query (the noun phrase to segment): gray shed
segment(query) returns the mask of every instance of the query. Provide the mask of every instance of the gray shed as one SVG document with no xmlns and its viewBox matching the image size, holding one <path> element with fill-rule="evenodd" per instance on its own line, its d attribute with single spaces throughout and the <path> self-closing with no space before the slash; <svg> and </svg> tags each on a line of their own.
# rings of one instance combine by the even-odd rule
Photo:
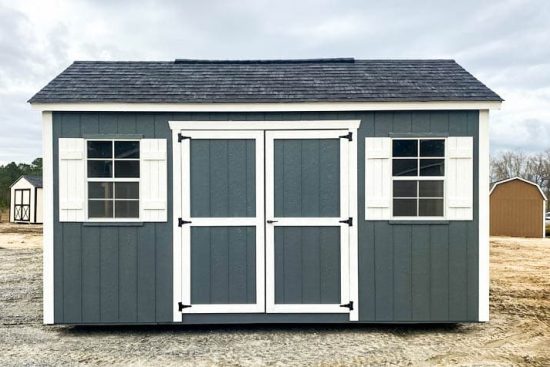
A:
<svg viewBox="0 0 550 367">
<path fill-rule="evenodd" d="M 49 324 L 361 323 L 446 323 L 487 321 L 489 316 L 489 171 L 489 109 L 499 109 L 502 99 L 452 60 L 359 60 L 343 59 L 217 61 L 211 60 L 178 60 L 167 62 L 75 62 L 29 100 L 34 109 L 42 112 L 44 141 L 44 323 Z"/>
</svg>

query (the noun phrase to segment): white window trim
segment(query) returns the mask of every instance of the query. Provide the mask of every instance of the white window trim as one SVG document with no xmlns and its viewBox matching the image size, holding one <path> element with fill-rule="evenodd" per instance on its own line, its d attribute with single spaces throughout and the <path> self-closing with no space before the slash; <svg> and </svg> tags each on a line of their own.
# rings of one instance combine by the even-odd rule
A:
<svg viewBox="0 0 550 367">
<path fill-rule="evenodd" d="M 357 131 L 362 120 L 274 121 L 198 121 L 168 121 L 172 134 L 173 201 L 173 216 L 174 220 L 173 227 L 173 318 L 173 322 L 182 322 L 182 313 L 178 309 L 178 302 L 182 302 L 182 273 L 182 232 L 177 223 L 177 218 L 183 217 L 182 206 L 176 203 L 181 203 L 186 194 L 182 190 L 181 174 L 184 169 L 182 159 L 182 144 L 178 144 L 178 133 L 196 130 L 257 130 L 264 131 L 285 129 L 290 130 L 310 129 L 314 130 L 325 129 L 348 129 L 353 135 L 353 139 L 349 144 L 349 178 L 350 182 L 349 189 L 349 216 L 358 221 L 357 192 Z M 349 228 L 349 260 L 349 298 L 354 301 L 354 309 L 350 311 L 345 310 L 342 312 L 349 312 L 350 321 L 359 321 L 359 294 L 358 277 L 359 273 L 358 256 L 358 241 L 357 224 Z M 216 309 L 208 310 L 208 313 L 216 313 Z M 207 136 L 213 136 L 212 132 Z M 242 307 L 239 312 L 243 311 Z"/>
<path fill-rule="evenodd" d="M 392 176 L 391 180 L 390 195 L 391 201 L 390 205 L 391 215 L 390 220 L 401 221 L 448 221 L 446 208 L 447 198 L 447 168 L 448 164 L 446 151 L 447 151 L 447 137 L 420 137 L 391 138 L 393 147 L 393 140 L 415 140 L 419 142 L 418 149 L 420 149 L 420 140 L 444 140 L 444 153 L 443 157 L 420 157 L 419 155 L 416 157 L 394 157 L 392 150 L 391 162 Z M 444 192 L 443 195 L 443 216 L 394 216 L 393 204 L 394 200 L 393 191 L 393 182 L 396 181 L 443 181 Z M 420 161 L 420 159 L 444 159 L 444 176 L 393 176 L 393 163 L 394 159 L 408 159 Z"/>
<path fill-rule="evenodd" d="M 131 201 L 138 201 L 138 217 L 126 218 L 116 218 L 113 216 L 112 218 L 99 218 L 89 217 L 88 204 L 89 204 L 88 187 L 88 182 L 136 182 L 141 186 L 141 176 L 142 172 L 140 171 L 140 178 L 118 178 L 114 177 L 114 164 L 116 159 L 114 156 L 114 142 L 119 141 L 139 141 L 142 139 L 136 138 L 131 139 L 121 138 L 122 139 L 114 138 L 91 138 L 89 139 L 84 139 L 85 152 L 84 156 L 85 162 L 85 169 L 84 171 L 86 183 L 84 189 L 85 201 L 84 205 L 85 217 L 84 222 L 97 223 L 138 223 L 144 221 L 141 217 L 141 211 L 140 209 L 142 201 L 140 197 L 136 200 L 128 200 Z M 113 177 L 88 177 L 87 165 L 89 160 L 98 160 L 96 161 L 108 160 L 101 158 L 88 158 L 88 152 L 87 145 L 88 141 L 109 141 L 113 142 L 113 155 L 110 159 L 113 163 Z M 141 162 L 141 144 L 140 146 L 140 158 L 121 159 L 125 161 L 134 161 Z M 114 216 L 115 203 L 113 202 L 113 214 Z M 113 196 L 113 201 L 116 200 Z"/>
</svg>

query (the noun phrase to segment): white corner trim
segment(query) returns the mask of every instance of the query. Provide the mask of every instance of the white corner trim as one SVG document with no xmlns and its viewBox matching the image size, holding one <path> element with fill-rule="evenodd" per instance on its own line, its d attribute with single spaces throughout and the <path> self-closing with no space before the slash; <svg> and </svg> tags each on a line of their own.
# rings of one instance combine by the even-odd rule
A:
<svg viewBox="0 0 550 367">
<path fill-rule="evenodd" d="M 514 177 L 510 178 L 496 182 L 492 187 L 490 191 L 490 194 L 492 194 L 494 190 L 497 186 L 511 181 L 518 180 L 534 186 L 538 189 L 545 202 L 548 199 L 538 184 L 535 183 L 525 179 L 518 176 Z"/>
<path fill-rule="evenodd" d="M 350 131 L 355 138 L 349 143 L 349 216 L 355 219 L 357 225 L 349 227 L 349 244 L 350 248 L 349 253 L 349 286 L 350 284 L 349 296 L 350 300 L 354 301 L 354 307 L 350 314 L 350 321 L 359 321 L 359 275 L 358 225 L 359 219 L 358 212 L 358 164 L 357 147 L 358 139 L 357 128 Z"/>
<path fill-rule="evenodd" d="M 178 308 L 178 302 L 182 302 L 182 232 L 177 223 L 177 218 L 182 217 L 181 192 L 182 185 L 181 181 L 181 177 L 182 166 L 181 168 L 182 144 L 177 143 L 178 140 L 177 131 L 172 131 L 172 166 L 173 177 L 172 181 L 173 193 L 173 215 L 172 219 L 173 233 L 173 299 L 172 303 L 173 309 L 173 322 L 182 322 L 182 315 Z"/>
<path fill-rule="evenodd" d="M 429 101 L 427 102 L 314 102 L 292 103 L 103 103 L 99 102 L 77 103 L 31 103 L 32 109 L 43 111 L 80 111 L 127 112 L 276 112 L 339 111 L 372 111 L 395 110 L 477 110 L 500 109 L 501 102 L 495 101 Z"/>
<path fill-rule="evenodd" d="M 43 324 L 54 324 L 54 245 L 53 226 L 54 210 L 53 199 L 54 195 L 53 188 L 53 125 L 52 112 L 43 112 L 42 117 L 43 159 Z"/>
<path fill-rule="evenodd" d="M 478 152 L 479 160 L 479 220 L 479 298 L 478 321 L 485 322 L 489 321 L 489 287 L 490 283 L 489 272 L 489 189 L 490 182 L 489 175 L 489 110 L 483 110 L 479 112 L 479 150 Z"/>
<path fill-rule="evenodd" d="M 324 129 L 358 129 L 362 120 L 309 120 L 287 121 L 200 121 L 195 120 L 193 121 L 169 121 L 170 130 L 302 130 L 313 129 L 317 130 Z"/>
</svg>

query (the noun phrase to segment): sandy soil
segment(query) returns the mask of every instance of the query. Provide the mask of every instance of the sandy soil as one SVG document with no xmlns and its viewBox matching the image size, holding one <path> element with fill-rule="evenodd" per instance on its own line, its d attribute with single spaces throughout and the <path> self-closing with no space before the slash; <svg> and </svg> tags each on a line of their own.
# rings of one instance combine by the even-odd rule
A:
<svg viewBox="0 0 550 367">
<path fill-rule="evenodd" d="M 47 327 L 41 325 L 41 238 L 39 227 L 0 225 L 0 365 L 180 365 L 199 366 L 220 365 L 243 366 L 270 365 L 276 366 L 301 365 L 335 366 L 354 365 L 415 365 L 512 366 L 517 365 L 550 366 L 550 240 L 536 240 L 501 238 L 493 238 L 491 249 L 491 322 L 487 324 L 468 324 L 452 326 L 323 326 L 181 327 Z"/>
</svg>

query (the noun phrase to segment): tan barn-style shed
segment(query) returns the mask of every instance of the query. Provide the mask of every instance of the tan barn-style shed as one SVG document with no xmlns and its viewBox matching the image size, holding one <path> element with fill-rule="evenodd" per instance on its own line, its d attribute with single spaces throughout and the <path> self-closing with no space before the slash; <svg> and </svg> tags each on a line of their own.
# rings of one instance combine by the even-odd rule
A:
<svg viewBox="0 0 550 367">
<path fill-rule="evenodd" d="M 492 187 L 490 193 L 490 235 L 495 236 L 529 237 L 536 238 L 545 237 L 545 221 L 544 217 L 547 199 L 540 187 L 535 183 L 529 181 L 519 177 L 516 177 L 497 182 Z"/>
</svg>

